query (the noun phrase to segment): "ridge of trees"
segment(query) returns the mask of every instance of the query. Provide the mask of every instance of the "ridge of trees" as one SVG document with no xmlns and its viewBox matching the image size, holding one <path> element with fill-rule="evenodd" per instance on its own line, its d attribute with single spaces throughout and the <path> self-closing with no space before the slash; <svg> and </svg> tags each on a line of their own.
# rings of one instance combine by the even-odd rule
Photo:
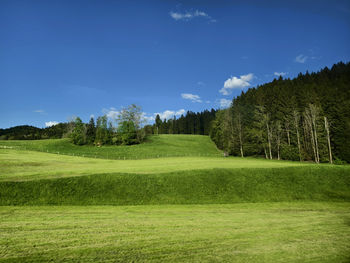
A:
<svg viewBox="0 0 350 263">
<path fill-rule="evenodd" d="M 38 128 L 33 126 L 27 125 L 22 125 L 9 128 L 5 129 L 0 129 L 0 140 L 27 140 L 50 139 L 58 139 L 64 137 L 68 130 L 69 123 L 61 123 L 45 128 Z"/>
<path fill-rule="evenodd" d="M 196 112 L 188 111 L 185 115 L 181 115 L 178 119 L 175 115 L 174 117 L 169 119 L 161 119 L 159 113 L 155 118 L 155 123 L 152 125 L 145 125 L 145 132 L 148 134 L 183 134 L 206 135 L 210 135 L 211 124 L 214 119 L 216 114 L 216 110 L 212 109 L 210 110 L 203 110 L 205 111 L 194 113 Z"/>
<path fill-rule="evenodd" d="M 210 136 L 219 148 L 224 150 L 227 154 L 241 156 L 263 156 L 268 159 L 307 160 L 312 160 L 317 163 L 324 162 L 332 163 L 334 159 L 339 163 L 341 159 L 350 163 L 350 63 L 345 64 L 340 62 L 330 69 L 326 67 L 319 72 L 300 74 L 294 79 L 285 79 L 281 77 L 263 85 L 250 89 L 233 99 L 231 106 L 227 109 L 218 111 L 212 125 Z"/>
</svg>

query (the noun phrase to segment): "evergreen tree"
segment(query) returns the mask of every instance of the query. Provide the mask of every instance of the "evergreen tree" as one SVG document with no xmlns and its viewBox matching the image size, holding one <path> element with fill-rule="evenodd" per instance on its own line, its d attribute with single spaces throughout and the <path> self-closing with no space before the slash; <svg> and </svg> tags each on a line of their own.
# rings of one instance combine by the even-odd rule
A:
<svg viewBox="0 0 350 263">
<path fill-rule="evenodd" d="M 87 127 L 86 130 L 86 140 L 88 144 L 93 144 L 95 140 L 96 132 L 95 124 L 94 119 L 95 118 L 91 117 L 89 122 L 86 127 Z"/>
<path fill-rule="evenodd" d="M 297 160 L 313 160 L 317 162 L 330 162 L 334 159 L 341 159 L 350 162 L 350 64 L 340 62 L 329 69 L 325 68 L 319 72 L 300 74 L 294 79 L 276 79 L 269 83 L 248 90 L 234 99 L 230 108 L 222 111 L 233 112 L 232 118 L 222 118 L 226 115 L 222 113 L 216 115 L 216 119 L 212 123 L 211 136 L 221 150 L 231 144 L 232 136 L 223 136 L 232 119 L 235 128 L 232 132 L 234 139 L 235 145 L 243 146 L 243 151 L 231 150 L 234 155 L 261 155 L 270 158 Z M 223 139 L 217 138 L 220 132 Z"/>
</svg>

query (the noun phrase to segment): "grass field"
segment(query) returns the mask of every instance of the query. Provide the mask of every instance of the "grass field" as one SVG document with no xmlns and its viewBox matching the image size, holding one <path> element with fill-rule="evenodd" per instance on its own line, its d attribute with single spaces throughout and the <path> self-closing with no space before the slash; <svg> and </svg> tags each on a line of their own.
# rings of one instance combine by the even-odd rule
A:
<svg viewBox="0 0 350 263">
<path fill-rule="evenodd" d="M 170 206 L 126 206 L 122 207 L 100 206 L 57 207 L 53 206 L 39 207 L 0 207 L 0 262 L 143 262 L 147 261 L 160 262 L 350 262 L 350 211 L 348 203 L 313 203 L 279 203 L 212 205 Z"/>
<path fill-rule="evenodd" d="M 134 146 L 79 147 L 71 144 L 66 140 L 20 141 L 0 141 L 0 262 L 230 262 L 350 262 L 350 166 L 340 166 L 247 158 L 223 158 L 207 136 L 173 136 L 152 136 L 146 144 Z"/>
<path fill-rule="evenodd" d="M 53 178 L 106 173 L 162 173 L 191 170 L 221 168 L 275 168 L 305 166 L 314 166 L 316 165 L 304 164 L 297 162 L 282 161 L 247 158 L 229 157 L 231 158 L 216 158 L 204 156 L 202 157 L 175 157 L 135 160 L 109 160 L 96 158 L 88 158 L 73 156 L 50 154 L 40 152 L 9 149 L 0 149 L 0 181 L 9 180 L 28 180 Z"/>
<path fill-rule="evenodd" d="M 215 145 L 208 136 L 192 135 L 154 135 L 147 138 L 146 142 L 138 145 L 124 146 L 107 146 L 97 147 L 88 145 L 82 146 L 78 146 L 70 143 L 69 139 L 30 140 L 8 140 L 10 141 L 0 140 L 0 147 L 12 147 L 16 149 L 39 151 L 59 154 L 98 158 L 113 159 L 137 159 L 160 158 L 166 157 L 203 156 L 218 157 L 222 156 L 222 152 L 217 149 Z"/>
</svg>

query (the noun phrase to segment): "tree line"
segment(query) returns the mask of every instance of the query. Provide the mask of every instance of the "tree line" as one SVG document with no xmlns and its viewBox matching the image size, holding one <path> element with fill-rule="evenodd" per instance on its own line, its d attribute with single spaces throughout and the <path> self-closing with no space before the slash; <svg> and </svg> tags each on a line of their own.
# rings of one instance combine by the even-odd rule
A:
<svg viewBox="0 0 350 263">
<path fill-rule="evenodd" d="M 305 160 L 312 160 L 317 163 L 324 162 L 340 162 L 345 161 L 350 162 L 350 64 L 340 62 L 330 69 L 326 67 L 317 73 L 311 73 L 299 74 L 295 79 L 276 79 L 269 83 L 250 89 L 233 99 L 231 106 L 227 109 L 218 111 L 215 119 L 212 123 L 210 136 L 219 148 L 224 150 L 228 155 L 249 156 L 262 156 L 268 159 Z"/>
<path fill-rule="evenodd" d="M 181 115 L 178 119 L 175 115 L 171 118 L 162 120 L 159 114 L 156 115 L 154 125 L 145 125 L 145 130 L 146 134 L 183 134 L 206 135 L 210 135 L 211 123 L 215 118 L 216 110 L 212 109 L 210 110 L 205 110 L 201 112 L 194 113 L 196 112 L 188 111 L 185 115 Z"/>
<path fill-rule="evenodd" d="M 110 119 L 105 115 L 98 117 L 96 123 L 92 116 L 88 124 L 84 124 L 79 117 L 75 118 L 68 129 L 68 137 L 70 137 L 73 143 L 77 145 L 92 144 L 99 146 L 104 145 L 129 145 L 142 143 L 146 137 L 145 130 L 142 126 L 143 122 L 143 115 L 140 107 L 134 104 L 133 104 L 125 108 L 123 108 L 115 119 Z"/>
<path fill-rule="evenodd" d="M 66 123 L 61 123 L 45 128 L 39 128 L 27 125 L 14 127 L 6 129 L 0 129 L 0 140 L 26 140 L 49 139 L 55 139 L 69 137 L 73 143 L 79 145 L 89 144 L 104 145 L 102 144 L 128 145 L 140 143 L 144 141 L 147 135 L 164 134 L 187 134 L 210 135 L 211 123 L 215 118 L 216 110 L 212 109 L 210 111 L 206 110 L 197 113 L 190 111 L 178 118 L 161 119 L 159 114 L 156 115 L 154 125 L 146 124 L 140 107 L 133 104 L 128 107 L 123 109 L 117 117 L 113 119 L 109 118 L 105 115 L 99 116 L 96 120 L 92 117 L 88 123 L 84 123 L 78 116 Z"/>
</svg>

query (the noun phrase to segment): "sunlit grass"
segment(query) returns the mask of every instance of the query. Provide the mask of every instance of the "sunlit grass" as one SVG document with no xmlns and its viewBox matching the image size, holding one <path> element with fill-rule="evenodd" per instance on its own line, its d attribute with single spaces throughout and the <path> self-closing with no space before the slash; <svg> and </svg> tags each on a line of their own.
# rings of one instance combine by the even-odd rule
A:
<svg viewBox="0 0 350 263">
<path fill-rule="evenodd" d="M 158 262 L 348 262 L 350 253 L 350 203 L 302 203 L 274 203 L 256 204 L 169 206 L 136 206 L 114 207 L 109 206 L 61 207 L 0 207 L 0 262 L 143 262 L 147 261 Z"/>
<path fill-rule="evenodd" d="M 208 136 L 194 135 L 154 135 L 148 137 L 144 143 L 136 145 L 124 146 L 106 146 L 98 147 L 90 145 L 78 146 L 73 144 L 67 139 L 32 140 L 18 140 L 0 141 L 0 147 L 12 147 L 16 149 L 39 151 L 44 152 L 57 154 L 72 155 L 86 157 L 123 160 L 126 159 L 137 159 L 160 158 L 164 157 L 203 156 L 218 157 L 222 156 L 222 152 L 217 149 L 215 145 Z"/>
<path fill-rule="evenodd" d="M 271 160 L 248 158 L 231 157 L 227 158 L 207 157 L 175 157 L 135 160 L 111 160 L 79 157 L 54 154 L 50 154 L 32 151 L 26 151 L 10 149 L 0 149 L 0 180 L 27 180 L 76 176 L 92 174 L 111 173 L 161 173 L 202 169 L 227 168 L 278 168 L 296 166 L 314 166 L 310 164 L 296 162 Z"/>
</svg>

